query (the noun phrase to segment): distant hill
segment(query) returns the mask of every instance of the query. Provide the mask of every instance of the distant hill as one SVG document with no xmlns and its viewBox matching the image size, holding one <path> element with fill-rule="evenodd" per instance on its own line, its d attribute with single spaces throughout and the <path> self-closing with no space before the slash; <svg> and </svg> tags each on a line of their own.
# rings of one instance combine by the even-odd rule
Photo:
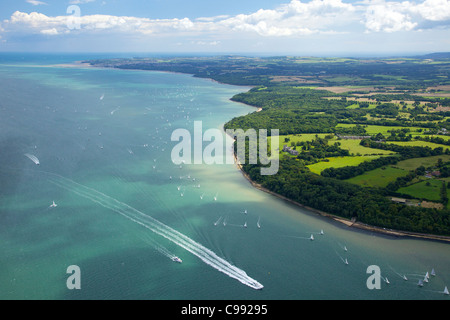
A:
<svg viewBox="0 0 450 320">
<path fill-rule="evenodd" d="M 434 53 L 418 56 L 414 57 L 416 58 L 421 59 L 439 59 L 437 60 L 444 59 L 450 59 L 450 52 L 441 52 L 439 53 Z"/>
</svg>

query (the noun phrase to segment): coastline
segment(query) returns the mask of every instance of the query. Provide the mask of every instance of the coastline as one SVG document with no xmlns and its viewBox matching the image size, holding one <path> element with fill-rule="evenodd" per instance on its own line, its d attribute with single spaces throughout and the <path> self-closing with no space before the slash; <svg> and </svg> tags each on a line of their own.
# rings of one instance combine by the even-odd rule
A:
<svg viewBox="0 0 450 320">
<path fill-rule="evenodd" d="M 240 162 L 235 153 L 234 154 L 235 164 L 246 180 L 255 188 L 298 207 L 309 211 L 320 216 L 330 219 L 347 227 L 369 232 L 373 232 L 382 235 L 405 239 L 409 238 L 433 241 L 438 241 L 446 243 L 450 243 L 450 237 L 418 233 L 403 231 L 382 228 L 369 225 L 356 221 L 354 221 L 324 212 L 302 204 L 272 191 L 253 181 L 244 170 Z"/>
<path fill-rule="evenodd" d="M 371 226 L 357 221 L 353 221 L 315 209 L 302 204 L 267 189 L 253 181 L 243 169 L 234 151 L 233 152 L 234 159 L 237 167 L 245 178 L 254 188 L 267 193 L 287 202 L 296 206 L 307 210 L 318 215 L 332 220 L 350 228 L 361 230 L 368 232 L 373 232 L 382 235 L 405 239 L 409 238 L 433 241 L 438 241 L 446 243 L 450 243 L 450 236 L 442 236 L 404 231 L 388 229 L 380 227 Z M 118 69 L 113 67 L 98 67 L 88 63 L 82 63 L 80 60 L 71 65 L 63 65 L 67 67 L 83 67 L 104 69 L 107 68 Z M 181 73 L 179 72 L 153 70 L 158 72 L 173 73 Z M 209 77 L 211 81 L 222 84 L 229 85 L 229 84 L 220 82 Z M 258 108 L 256 112 L 261 112 L 263 108 Z M 250 105 L 243 103 L 247 106 L 254 107 Z M 147 71 L 145 70 L 135 70 L 138 71 Z M 196 75 L 192 74 L 190 75 L 194 76 Z M 236 103 L 242 103 L 241 101 Z"/>
</svg>

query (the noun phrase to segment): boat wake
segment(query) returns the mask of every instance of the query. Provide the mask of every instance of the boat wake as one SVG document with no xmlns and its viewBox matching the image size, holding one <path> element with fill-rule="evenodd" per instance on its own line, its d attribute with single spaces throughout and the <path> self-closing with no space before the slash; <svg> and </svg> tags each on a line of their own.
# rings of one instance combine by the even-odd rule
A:
<svg viewBox="0 0 450 320">
<path fill-rule="evenodd" d="M 25 154 L 26 158 L 27 157 L 37 165 L 40 165 L 40 161 L 39 160 L 36 156 L 29 154 Z"/>
<path fill-rule="evenodd" d="M 181 233 L 155 219 L 132 207 L 94 189 L 82 185 L 64 177 L 58 176 L 58 178 L 50 178 L 49 181 L 55 185 L 60 187 L 89 200 L 117 213 L 130 220 L 150 230 L 156 234 L 165 238 L 196 256 L 208 265 L 249 287 L 258 290 L 263 288 L 262 284 L 248 276 L 244 271 L 233 265 L 224 259 L 218 256 L 212 251 Z"/>
<path fill-rule="evenodd" d="M 164 256 L 174 261 L 175 258 L 177 258 L 177 256 L 171 252 L 166 248 L 152 239 L 148 237 L 140 237 L 141 239 L 142 240 L 148 244 L 149 244 L 157 251 Z"/>
</svg>

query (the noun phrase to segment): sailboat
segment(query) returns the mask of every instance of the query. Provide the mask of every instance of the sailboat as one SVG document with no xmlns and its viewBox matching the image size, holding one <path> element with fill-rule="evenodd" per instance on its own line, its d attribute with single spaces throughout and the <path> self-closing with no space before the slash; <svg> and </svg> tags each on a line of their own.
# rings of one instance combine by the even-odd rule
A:
<svg viewBox="0 0 450 320">
<path fill-rule="evenodd" d="M 408 281 L 408 277 L 407 279 L 406 275 L 404 275 L 403 278 L 405 281 Z"/>
<path fill-rule="evenodd" d="M 260 216 L 257 223 L 257 227 L 260 229 L 261 228 L 260 221 Z"/>
<path fill-rule="evenodd" d="M 385 280 L 386 284 L 390 284 L 389 280 L 387 279 L 389 278 L 385 278 Z"/>
<path fill-rule="evenodd" d="M 448 289 L 446 286 L 443 293 L 446 295 L 449 295 L 450 294 Z"/>
<path fill-rule="evenodd" d="M 346 258 L 344 262 L 346 264 L 344 265 L 349 265 L 348 259 Z"/>
<path fill-rule="evenodd" d="M 428 283 L 429 281 L 429 273 L 427 272 L 424 278 L 424 282 Z"/>
<path fill-rule="evenodd" d="M 249 227 L 247 226 L 247 222 L 245 222 L 244 227 L 245 228 Z"/>
<path fill-rule="evenodd" d="M 54 200 L 51 206 L 50 204 L 50 208 L 56 208 L 57 206 L 57 205 Z"/>
<path fill-rule="evenodd" d="M 310 240 L 313 241 L 314 241 L 314 237 L 315 236 L 311 235 Z"/>
<path fill-rule="evenodd" d="M 347 252 L 348 252 L 348 250 L 346 246 L 344 246 L 344 251 Z"/>
<path fill-rule="evenodd" d="M 436 273 L 434 267 L 431 272 L 431 276 L 436 276 Z"/>
<path fill-rule="evenodd" d="M 423 281 L 421 280 L 419 280 L 418 285 L 419 287 L 423 287 L 424 285 Z"/>
<path fill-rule="evenodd" d="M 324 235 L 324 232 L 325 231 L 321 230 L 320 235 Z"/>
</svg>

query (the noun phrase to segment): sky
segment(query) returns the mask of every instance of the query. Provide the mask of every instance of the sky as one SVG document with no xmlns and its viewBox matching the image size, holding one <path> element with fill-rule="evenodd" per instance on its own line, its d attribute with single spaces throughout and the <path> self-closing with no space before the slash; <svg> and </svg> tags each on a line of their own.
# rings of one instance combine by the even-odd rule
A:
<svg viewBox="0 0 450 320">
<path fill-rule="evenodd" d="M 0 0 L 0 52 L 128 52 L 159 53 L 208 53 L 237 54 L 242 53 L 263 54 L 336 56 L 341 55 L 400 55 L 450 51 L 450 0 L 425 0 L 403 1 L 368 0 L 170 0 Z"/>
</svg>

